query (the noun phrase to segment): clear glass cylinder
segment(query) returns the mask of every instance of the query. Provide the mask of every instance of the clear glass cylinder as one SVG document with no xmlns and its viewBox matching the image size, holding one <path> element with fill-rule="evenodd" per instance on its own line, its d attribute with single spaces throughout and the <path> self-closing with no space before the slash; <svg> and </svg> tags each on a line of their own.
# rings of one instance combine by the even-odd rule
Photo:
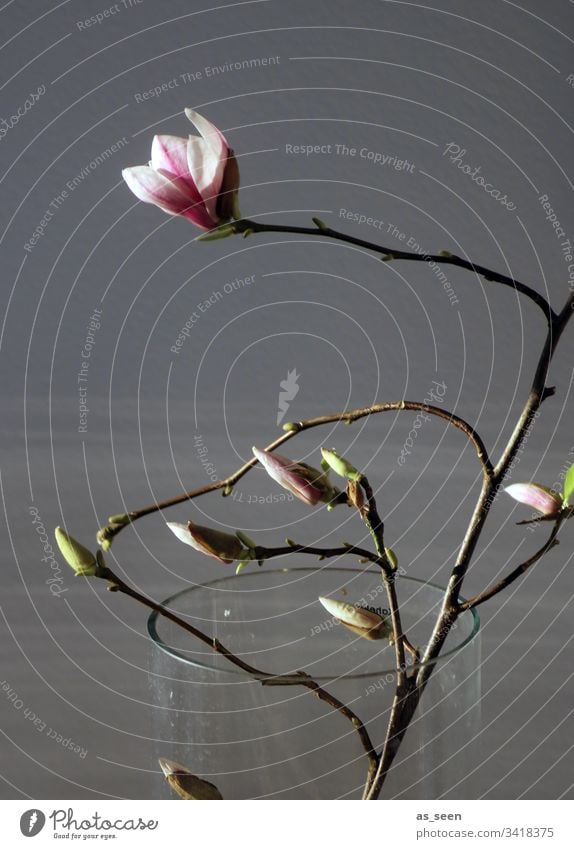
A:
<svg viewBox="0 0 574 849">
<path fill-rule="evenodd" d="M 150 673 L 157 755 L 183 763 L 189 770 L 217 784 L 225 799 L 308 799 L 361 798 L 368 762 L 351 722 L 301 686 L 263 686 L 174 624 L 154 613 L 147 622 L 151 638 Z M 396 682 L 394 649 L 387 640 L 370 641 L 356 635 L 328 614 L 317 598 L 325 595 L 386 613 L 388 606 L 385 589 L 378 569 L 310 568 L 269 569 L 264 567 L 189 588 L 167 599 L 164 604 L 258 669 L 275 674 L 303 670 L 353 710 L 365 724 L 376 748 L 382 747 Z M 463 614 L 450 632 L 383 789 L 381 798 L 429 799 L 469 797 L 469 778 L 476 761 L 475 741 L 480 730 L 480 638 L 478 614 L 474 611 Z M 425 646 L 439 612 L 444 592 L 440 587 L 411 578 L 398 577 L 396 583 L 404 629 L 413 645 Z M 159 775 L 152 789 L 153 798 L 169 798 L 171 793 Z"/>
</svg>

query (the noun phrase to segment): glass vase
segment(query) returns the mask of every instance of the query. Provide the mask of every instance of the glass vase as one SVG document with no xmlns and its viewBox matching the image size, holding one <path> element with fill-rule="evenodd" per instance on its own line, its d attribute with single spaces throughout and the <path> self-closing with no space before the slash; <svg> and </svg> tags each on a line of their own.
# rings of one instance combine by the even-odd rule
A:
<svg viewBox="0 0 574 849">
<path fill-rule="evenodd" d="M 157 755 L 174 760 L 217 785 L 226 799 L 310 799 L 361 798 L 368 763 L 357 734 L 348 719 L 301 686 L 264 686 L 171 622 L 153 612 L 147 623 L 151 638 L 150 676 Z M 379 570 L 309 567 L 274 569 L 263 567 L 188 588 L 167 599 L 163 604 L 260 670 L 276 674 L 302 670 L 353 710 L 365 724 L 376 748 L 382 747 L 396 682 L 394 649 L 387 640 L 372 641 L 356 635 L 328 614 L 317 598 L 327 596 L 374 609 L 384 615 L 389 609 Z M 480 638 L 478 614 L 474 611 L 463 614 L 450 632 L 382 791 L 381 798 L 427 799 L 468 798 L 480 724 Z M 444 590 L 414 578 L 397 577 L 396 584 L 404 630 L 414 645 L 425 646 L 440 609 Z M 169 788 L 158 772 L 151 790 L 152 798 L 170 798 Z"/>
</svg>

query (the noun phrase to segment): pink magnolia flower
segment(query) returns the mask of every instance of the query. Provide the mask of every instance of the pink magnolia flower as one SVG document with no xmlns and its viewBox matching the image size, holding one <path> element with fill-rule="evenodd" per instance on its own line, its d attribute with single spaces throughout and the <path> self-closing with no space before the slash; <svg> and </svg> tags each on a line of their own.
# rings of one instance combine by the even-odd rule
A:
<svg viewBox="0 0 574 849">
<path fill-rule="evenodd" d="M 338 491 L 332 487 L 324 473 L 301 462 L 295 462 L 281 455 L 252 447 L 253 454 L 271 477 L 281 485 L 307 504 L 314 506 L 320 501 L 330 501 Z"/>
<path fill-rule="evenodd" d="M 171 531 L 183 542 L 196 550 L 225 564 L 229 564 L 241 557 L 245 550 L 241 542 L 236 536 L 207 527 L 196 525 L 191 521 L 187 523 L 169 522 L 167 524 Z"/>
<path fill-rule="evenodd" d="M 185 114 L 199 132 L 201 136 L 191 136 L 187 139 L 169 135 L 160 135 L 153 138 L 150 164 L 123 169 L 122 175 L 132 192 L 142 201 L 154 204 L 170 214 L 186 217 L 203 230 L 212 230 L 231 217 L 239 217 L 237 206 L 237 196 L 239 185 L 239 172 L 236 159 L 224 136 L 214 125 L 191 109 L 186 109 Z"/>
<path fill-rule="evenodd" d="M 559 512 L 562 507 L 562 498 L 556 493 L 544 486 L 534 483 L 516 483 L 505 488 L 505 492 L 510 495 L 514 499 L 535 509 L 545 516 L 550 516 Z"/>
</svg>

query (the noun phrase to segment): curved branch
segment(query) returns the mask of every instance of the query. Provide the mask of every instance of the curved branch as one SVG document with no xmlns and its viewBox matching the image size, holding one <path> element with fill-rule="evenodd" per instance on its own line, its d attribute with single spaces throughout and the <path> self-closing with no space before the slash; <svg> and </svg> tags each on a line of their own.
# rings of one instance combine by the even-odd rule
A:
<svg viewBox="0 0 574 849">
<path fill-rule="evenodd" d="M 286 431 L 267 446 L 265 451 L 272 451 L 303 431 L 328 424 L 339 422 L 351 423 L 362 418 L 380 413 L 394 411 L 413 411 L 424 412 L 442 419 L 463 433 L 467 437 L 474 447 L 480 462 L 485 482 L 491 479 L 493 472 L 493 467 L 484 444 L 477 432 L 463 419 L 441 408 L 422 403 L 403 400 L 373 405 L 366 407 L 317 417 L 284 425 Z M 100 529 L 98 536 L 101 545 L 104 540 L 109 547 L 114 537 L 125 527 L 135 521 L 148 515 L 215 491 L 222 490 L 224 495 L 230 494 L 234 485 L 259 462 L 253 457 L 227 477 L 179 495 L 130 512 L 126 514 L 127 521 L 122 524 L 111 524 Z"/>
<path fill-rule="evenodd" d="M 384 261 L 405 260 L 420 262 L 448 264 L 472 271 L 481 276 L 487 281 L 492 281 L 511 288 L 531 299 L 543 312 L 549 324 L 556 319 L 556 315 L 547 300 L 533 288 L 515 279 L 449 253 L 430 254 L 405 251 L 386 247 L 342 233 L 328 227 L 315 218 L 316 228 L 299 227 L 286 225 L 271 225 L 247 219 L 243 219 L 233 224 L 234 232 L 248 236 L 252 233 L 281 233 L 313 236 L 333 239 L 367 249 L 383 255 Z"/>
</svg>

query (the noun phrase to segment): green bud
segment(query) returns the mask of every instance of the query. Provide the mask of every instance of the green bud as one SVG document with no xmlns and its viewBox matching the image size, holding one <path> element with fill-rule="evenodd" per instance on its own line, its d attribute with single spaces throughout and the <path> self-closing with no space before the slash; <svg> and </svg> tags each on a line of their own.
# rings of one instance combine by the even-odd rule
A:
<svg viewBox="0 0 574 849">
<path fill-rule="evenodd" d="M 565 476 L 563 487 L 563 500 L 565 506 L 571 506 L 571 498 L 574 492 L 574 463 L 568 470 Z"/>
<path fill-rule="evenodd" d="M 293 422 L 288 422 L 284 424 L 283 423 L 282 429 L 287 432 L 295 432 L 299 430 L 299 426 L 297 423 Z"/>
<path fill-rule="evenodd" d="M 118 528 L 123 527 L 131 523 L 131 519 L 128 514 L 124 513 L 125 514 L 116 514 L 108 517 L 109 524 L 114 526 Z"/>
<path fill-rule="evenodd" d="M 387 557 L 393 568 L 396 569 L 398 565 L 398 559 L 394 552 L 391 548 L 385 547 L 385 552 Z"/>
<path fill-rule="evenodd" d="M 451 258 L 454 256 L 450 251 L 446 250 L 443 250 L 439 251 L 438 255 L 445 258 Z"/>
<path fill-rule="evenodd" d="M 58 527 L 55 530 L 56 542 L 62 555 L 68 564 L 74 571 L 76 576 L 95 576 L 98 565 L 94 554 L 73 538 L 66 533 L 62 528 Z"/>
<path fill-rule="evenodd" d="M 355 467 L 346 460 L 338 455 L 335 450 L 322 448 L 321 452 L 323 459 L 334 472 L 342 477 L 352 481 L 360 482 L 362 475 Z"/>
<path fill-rule="evenodd" d="M 319 218 L 317 217 L 313 217 L 312 220 L 318 229 L 325 231 L 329 229 L 325 223 Z"/>
</svg>

